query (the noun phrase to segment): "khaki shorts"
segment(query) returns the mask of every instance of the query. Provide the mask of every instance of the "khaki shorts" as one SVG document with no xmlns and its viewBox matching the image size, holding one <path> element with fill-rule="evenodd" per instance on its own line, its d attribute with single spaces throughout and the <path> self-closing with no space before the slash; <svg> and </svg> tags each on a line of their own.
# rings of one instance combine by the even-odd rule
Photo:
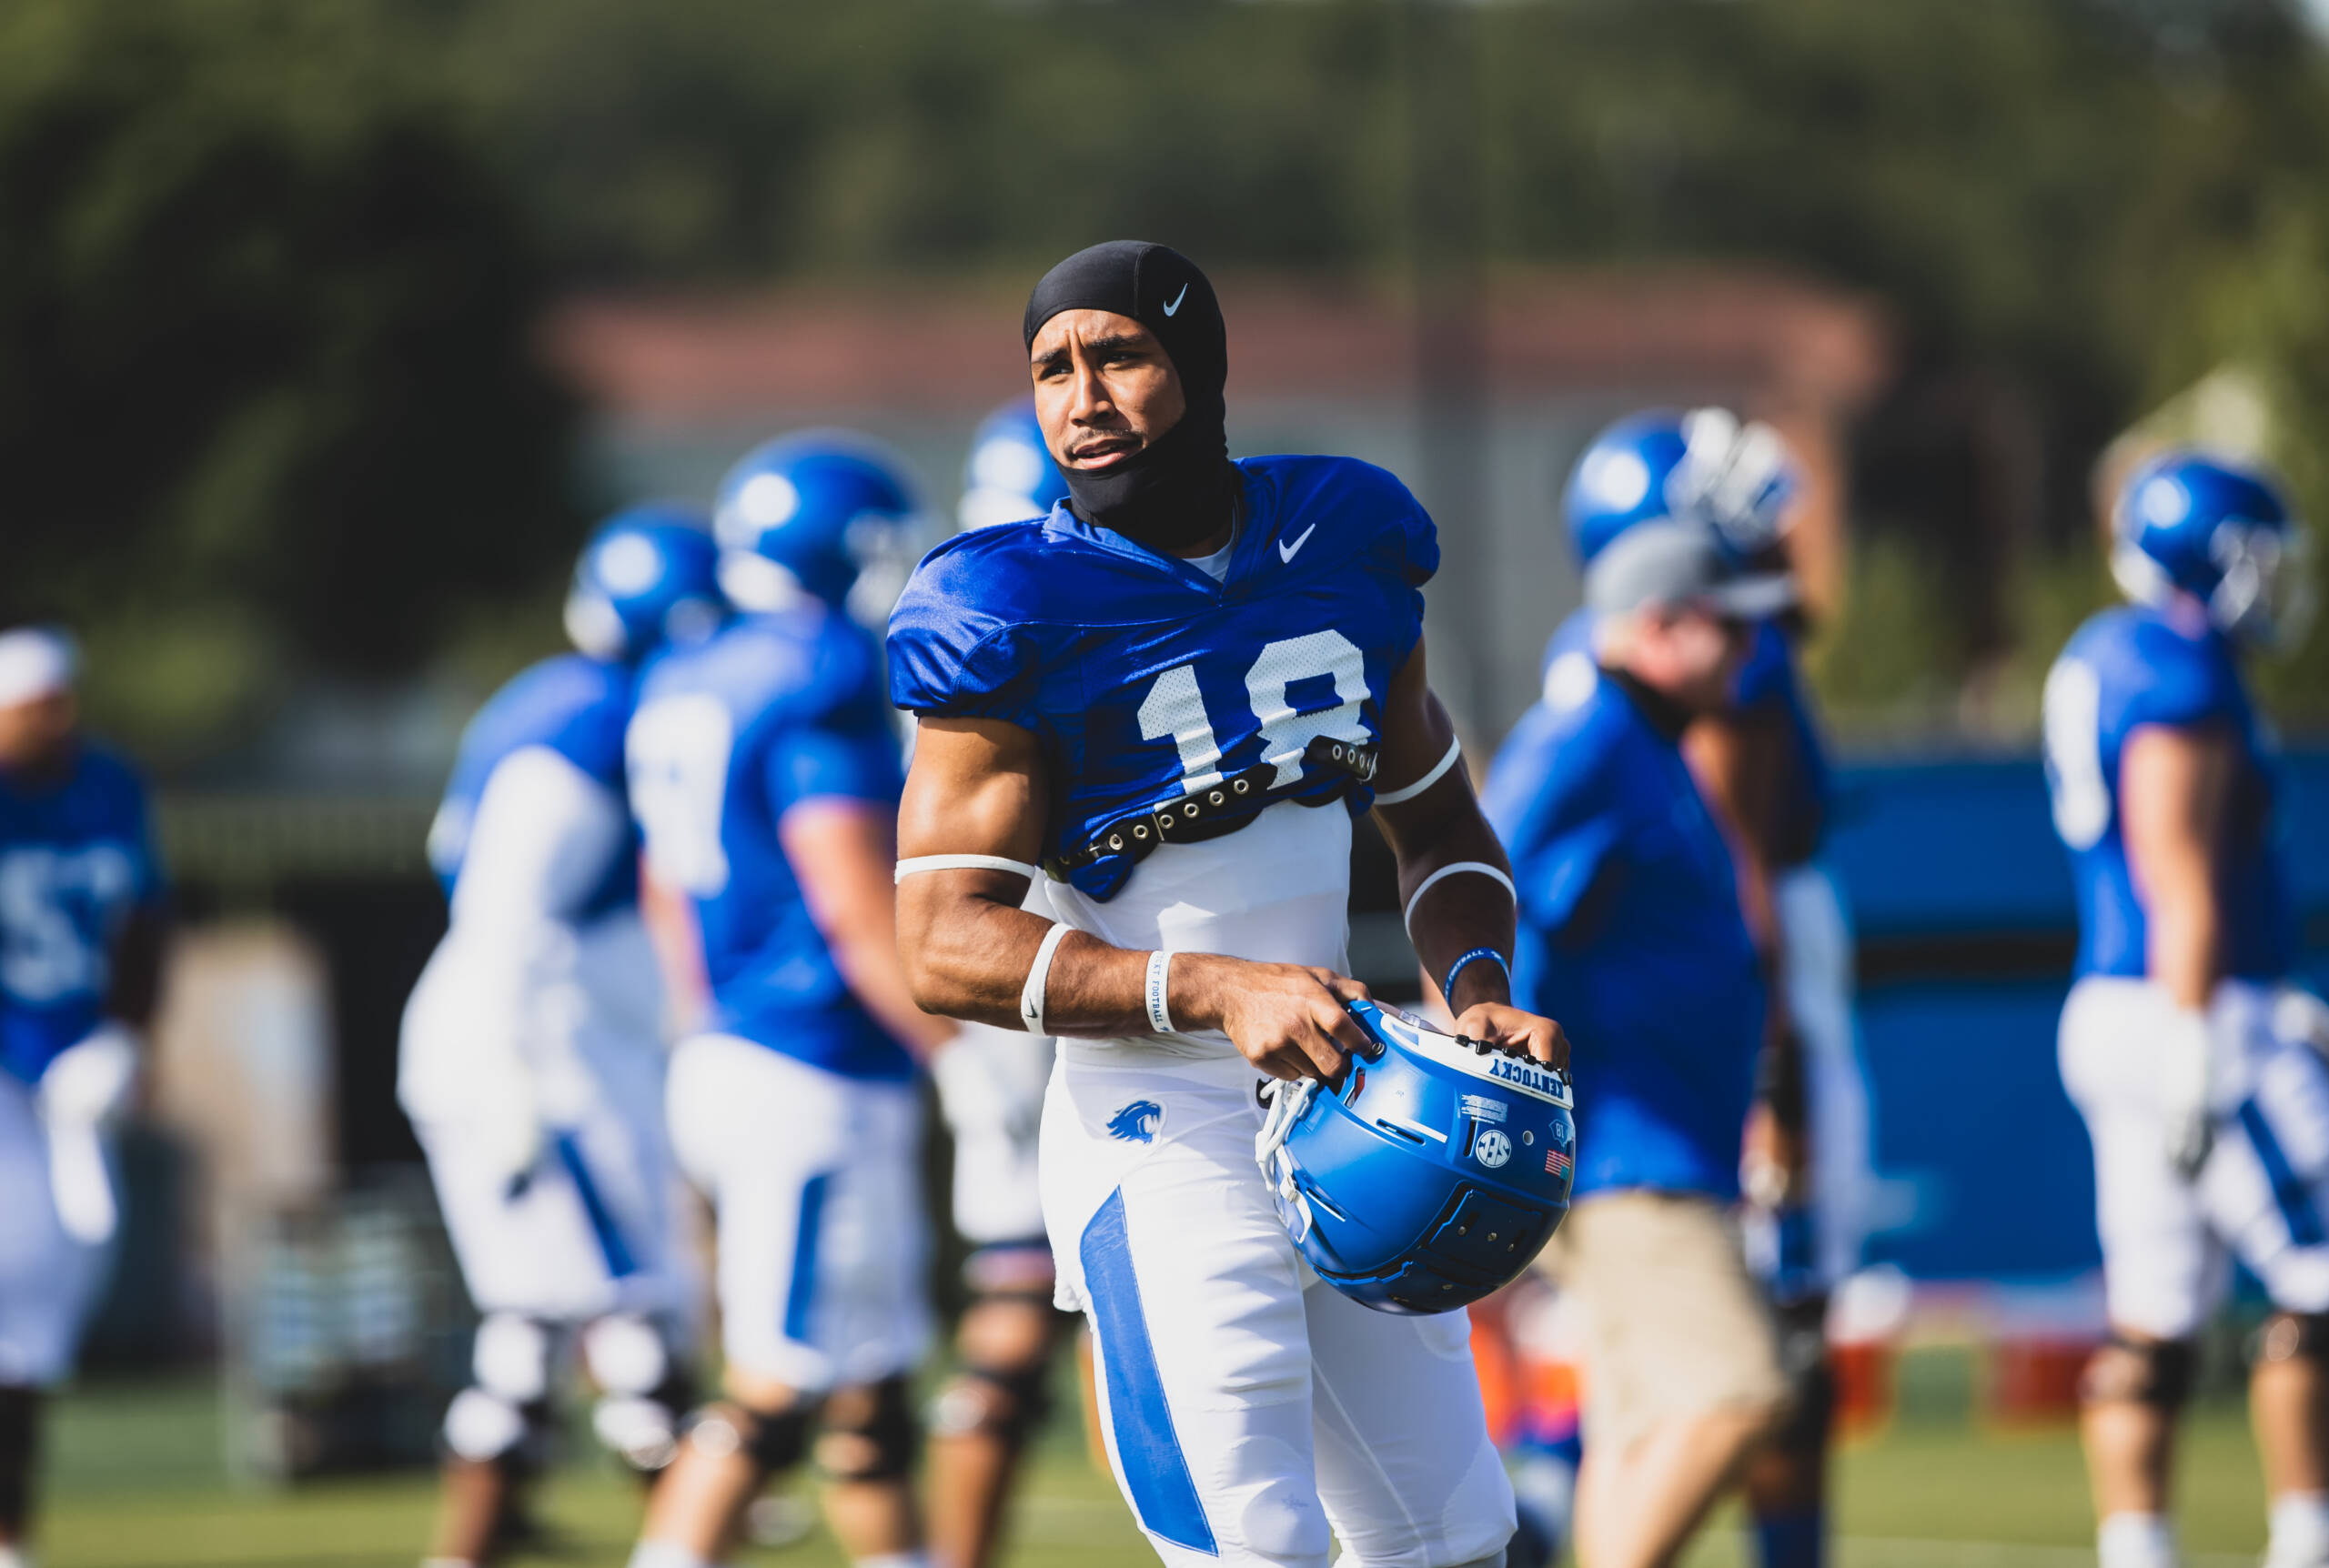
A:
<svg viewBox="0 0 2329 1568">
<path fill-rule="evenodd" d="M 1625 1448 L 1665 1421 L 1734 1406 L 1783 1406 L 1789 1396 L 1774 1322 L 1763 1293 L 1747 1269 L 1736 1225 L 1709 1198 L 1626 1190 L 1588 1197 L 1568 1214 L 1541 1261 L 1578 1307 L 1582 1340 L 1587 1442 Z"/>
</svg>

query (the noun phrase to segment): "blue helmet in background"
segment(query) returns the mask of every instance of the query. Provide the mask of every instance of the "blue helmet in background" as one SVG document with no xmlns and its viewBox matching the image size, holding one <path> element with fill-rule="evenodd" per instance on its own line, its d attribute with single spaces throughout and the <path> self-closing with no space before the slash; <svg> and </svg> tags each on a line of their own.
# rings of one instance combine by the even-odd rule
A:
<svg viewBox="0 0 2329 1568">
<path fill-rule="evenodd" d="M 2158 456 L 2139 466 L 2123 484 L 2113 508 L 2112 571 L 2122 588 L 2134 601 L 2158 606 L 2180 589 L 2204 603 L 2210 620 L 2225 633 L 2264 644 L 2300 638 L 2312 609 L 2312 586 L 2307 572 L 2309 538 L 2273 480 L 2261 471 L 2185 448 Z"/>
<path fill-rule="evenodd" d="M 1532 1060 L 1460 1040 L 1398 1010 L 1363 1000 L 1346 1004 L 1368 1034 L 1372 1050 L 1353 1057 L 1338 1087 L 1309 1080 L 1271 1085 L 1272 1103 L 1255 1150 L 1285 1224 L 1307 1261 L 1330 1285 L 1366 1306 L 1398 1314 L 1435 1313 L 1467 1305 L 1511 1282 L 1533 1261 L 1568 1211 L 1574 1172 L 1575 1135 L 1568 1079 Z"/>
<path fill-rule="evenodd" d="M 1792 522 L 1791 507 L 1802 488 L 1802 477 L 1778 432 L 1761 422 L 1741 423 L 1729 409 L 1705 407 L 1686 411 L 1664 409 L 1631 414 L 1604 429 L 1579 457 L 1565 487 L 1563 509 L 1581 564 L 1589 564 L 1609 542 L 1636 523 L 1666 517 L 1714 528 L 1730 550 L 1742 558 L 1755 555 L 1774 543 Z"/>
<path fill-rule="evenodd" d="M 1024 396 L 990 413 L 976 430 L 965 465 L 956 521 L 963 530 L 1044 517 L 1069 491 L 1048 449 L 1035 415 L 1033 397 Z"/>
<path fill-rule="evenodd" d="M 748 612 L 776 610 L 807 597 L 843 608 L 869 626 L 883 621 L 912 567 L 921 508 L 903 461 L 872 437 L 843 430 L 811 430 L 781 437 L 753 449 L 731 467 L 720 485 L 714 510 L 714 535 L 721 550 L 719 583 L 731 603 Z"/>
<path fill-rule="evenodd" d="M 674 503 L 648 503 L 618 511 L 597 529 L 582 551 L 564 608 L 564 628 L 578 648 L 593 657 L 614 661 L 636 661 L 667 641 L 688 642 L 708 638 L 724 618 L 724 608 L 716 579 L 717 549 L 700 510 Z"/>
</svg>

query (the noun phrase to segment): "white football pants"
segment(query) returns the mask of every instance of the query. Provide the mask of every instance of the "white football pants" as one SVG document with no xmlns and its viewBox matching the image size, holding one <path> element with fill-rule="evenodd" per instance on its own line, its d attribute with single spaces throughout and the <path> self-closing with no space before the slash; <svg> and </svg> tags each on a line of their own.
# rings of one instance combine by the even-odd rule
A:
<svg viewBox="0 0 2329 1568">
<path fill-rule="evenodd" d="M 2236 1253 L 2281 1310 L 2307 1313 L 2329 1312 L 2329 1070 L 2301 1034 L 2277 1024 L 2274 990 L 2234 981 L 2220 985 L 2210 1010 L 2211 1084 L 2216 1141 L 2195 1181 L 2183 1180 L 2167 1157 L 2165 1115 L 2156 1092 L 2172 1003 L 2148 980 L 2090 976 L 2073 986 L 2062 1016 L 2059 1048 L 2063 1082 L 2087 1123 L 2095 1153 L 2099 1218 L 2109 1316 L 2119 1326 L 2171 1341 L 2193 1335 L 2225 1297 L 2231 1255 Z"/>
<path fill-rule="evenodd" d="M 717 1214 L 717 1286 L 729 1362 L 808 1392 L 876 1382 L 912 1368 L 933 1335 L 926 1286 L 926 1243 L 919 1176 L 920 1104 L 914 1084 L 849 1079 L 734 1036 L 704 1033 L 681 1041 L 672 1055 L 669 1113 L 674 1148 L 686 1175 L 712 1200 Z"/>
<path fill-rule="evenodd" d="M 499 1016 L 477 1005 L 478 991 L 494 980 L 493 955 L 465 951 L 456 930 L 441 943 L 408 1002 L 402 1034 L 398 1094 L 427 1157 L 444 1219 L 471 1297 L 479 1311 L 574 1323 L 617 1312 L 688 1315 L 698 1295 L 691 1265 L 673 1239 L 681 1194 L 663 1122 L 665 1051 L 654 1029 L 650 955 L 636 920 L 624 916 L 584 935 L 570 975 L 542 987 L 527 1000 L 538 1050 L 530 1064 L 541 1151 L 530 1175 L 512 1188 L 506 1081 L 477 1070 L 480 1020 Z M 617 980 L 642 964 L 651 978 L 621 987 L 640 999 L 612 996 Z"/>
<path fill-rule="evenodd" d="M 1253 1151 L 1262 1118 L 1253 1070 L 1240 1057 L 1180 1058 L 1064 1040 L 1045 1105 L 1041 1144 L 1044 1213 L 1058 1264 L 1060 1306 L 1086 1313 L 1095 1333 L 1103 1418 L 1112 1468 L 1141 1526 L 1164 1563 L 1325 1566 L 1332 1531 L 1350 1568 L 1451 1568 L 1500 1553 L 1516 1526 L 1512 1493 L 1487 1431 L 1464 1312 L 1418 1318 L 1377 1313 L 1340 1295 L 1312 1274 L 1279 1221 Z"/>
<path fill-rule="evenodd" d="M 76 1240 L 63 1229 L 52 1188 L 46 1133 L 35 1107 L 33 1090 L 8 1072 L 0 1071 L 0 1387 L 47 1387 L 68 1376 L 87 1315 L 96 1304 L 109 1260 L 110 1245 L 91 1246 Z"/>
</svg>

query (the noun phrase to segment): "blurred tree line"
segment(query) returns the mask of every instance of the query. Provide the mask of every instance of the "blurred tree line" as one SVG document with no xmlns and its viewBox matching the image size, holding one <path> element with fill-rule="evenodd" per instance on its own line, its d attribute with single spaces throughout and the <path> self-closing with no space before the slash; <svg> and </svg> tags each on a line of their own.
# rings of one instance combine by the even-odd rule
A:
<svg viewBox="0 0 2329 1568">
<path fill-rule="evenodd" d="M 1032 0 L 0 0 L 0 472 L 8 475 L 0 618 L 66 614 L 136 679 L 117 704 L 132 729 L 190 736 L 252 716 L 297 671 L 386 678 L 422 668 L 491 606 L 553 581 L 596 497 L 576 493 L 578 409 L 534 360 L 529 333 L 548 300 L 575 286 L 733 289 L 814 275 L 1010 280 L 1089 239 L 1129 231 L 1173 240 L 1215 267 L 1320 269 L 1396 281 L 1434 240 L 1410 171 L 1419 118 L 1448 111 L 1415 62 L 1457 59 L 1479 255 L 1487 265 L 1605 265 L 1701 257 L 1775 264 L 1882 297 L 1901 325 L 1904 375 L 1855 443 L 1866 611 L 1834 630 L 1824 676 L 1856 709 L 1935 699 L 2051 653 L 2056 626 L 2098 598 L 2088 465 L 2127 420 L 2223 362 L 2248 364 L 2274 399 L 2276 444 L 2316 515 L 2328 518 L 2329 61 L 2292 0 L 1550 0 L 1531 4 Z M 2329 639 L 2318 638 L 2280 688 L 2314 719 L 2329 717 Z"/>
</svg>

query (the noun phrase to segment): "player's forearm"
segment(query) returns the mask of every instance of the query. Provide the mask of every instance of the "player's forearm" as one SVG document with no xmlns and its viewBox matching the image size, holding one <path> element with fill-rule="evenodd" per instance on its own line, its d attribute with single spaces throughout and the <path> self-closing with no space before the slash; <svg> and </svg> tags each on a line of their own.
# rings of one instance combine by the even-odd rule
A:
<svg viewBox="0 0 2329 1568">
<path fill-rule="evenodd" d="M 1040 1001 L 1043 1032 L 1110 1036 L 1146 1030 L 1143 990 L 1147 955 L 1114 948 L 1084 933 L 1067 931 L 1053 945 L 1036 997 L 1030 997 L 1030 977 L 1055 923 L 1018 907 L 1023 884 L 1012 879 L 979 872 L 943 872 L 913 878 L 900 890 L 898 948 L 913 1002 L 927 1013 L 1008 1028 L 1028 1028 L 1027 1002 Z"/>
<path fill-rule="evenodd" d="M 2177 864 L 2163 869 L 2153 891 L 2147 923 L 2147 965 L 2151 977 L 2179 1008 L 2204 1010 L 2220 975 L 2222 914 L 2219 896 L 2203 859 L 2195 864 Z"/>
<path fill-rule="evenodd" d="M 1006 890 L 990 895 L 908 896 L 901 900 L 900 948 L 914 1000 L 923 1010 L 950 1018 L 1013 1028 L 1029 1027 L 1030 977 L 1054 923 L 1021 909 Z M 1087 933 L 1070 930 L 1059 936 L 1040 980 L 1042 1032 L 1084 1038 L 1112 1038 L 1154 1033 L 1146 994 L 1152 951 L 1114 947 Z M 1164 964 L 1164 1010 L 1175 1032 L 1223 1030 L 1242 979 L 1261 966 L 1222 955 L 1179 952 Z"/>
<path fill-rule="evenodd" d="M 1384 822 L 1397 861 L 1401 901 L 1411 942 L 1436 986 L 1463 955 L 1485 949 L 1497 956 L 1466 963 L 1457 977 L 1454 994 L 1445 1000 L 1457 1016 L 1473 1004 L 1510 1001 L 1508 965 L 1516 941 L 1516 912 L 1506 855 L 1467 785 L 1459 779 L 1428 816 L 1402 813 L 1395 826 L 1386 812 Z"/>
</svg>

